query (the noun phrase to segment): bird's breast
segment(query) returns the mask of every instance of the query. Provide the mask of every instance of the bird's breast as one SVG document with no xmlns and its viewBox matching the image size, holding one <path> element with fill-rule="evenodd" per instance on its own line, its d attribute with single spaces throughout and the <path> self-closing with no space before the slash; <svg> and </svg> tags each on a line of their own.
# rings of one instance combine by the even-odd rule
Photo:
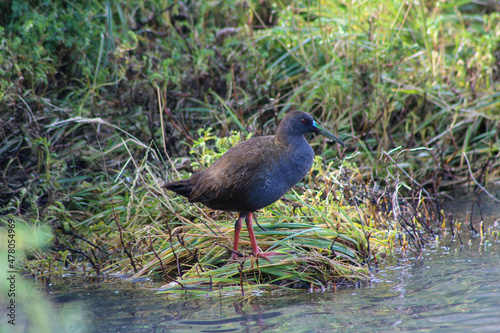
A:
<svg viewBox="0 0 500 333">
<path fill-rule="evenodd" d="M 261 179 L 258 185 L 248 192 L 249 198 L 248 202 L 252 202 L 252 209 L 257 210 L 267 206 L 280 199 L 286 192 L 303 178 L 311 168 L 314 157 L 314 153 L 311 147 L 308 145 L 298 151 L 286 152 L 281 157 L 270 163 L 268 168 L 260 174 Z"/>
<path fill-rule="evenodd" d="M 314 151 L 307 142 L 306 145 L 301 149 L 287 154 L 287 158 L 283 158 L 279 172 L 276 176 L 282 175 L 284 181 L 288 184 L 290 188 L 298 182 L 307 174 L 311 167 L 314 159 Z"/>
</svg>

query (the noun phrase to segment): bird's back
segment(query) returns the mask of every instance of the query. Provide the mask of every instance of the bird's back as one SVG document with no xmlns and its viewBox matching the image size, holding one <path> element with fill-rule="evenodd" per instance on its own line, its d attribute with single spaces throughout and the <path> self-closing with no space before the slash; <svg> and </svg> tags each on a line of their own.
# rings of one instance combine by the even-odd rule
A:
<svg viewBox="0 0 500 333">
<path fill-rule="evenodd" d="M 303 178 L 311 166 L 314 154 L 312 149 L 302 136 L 304 149 L 299 153 L 290 150 L 285 147 L 281 147 L 275 143 L 274 136 L 266 136 L 264 137 L 256 137 L 241 143 L 230 149 L 212 165 L 206 170 L 202 172 L 193 187 L 189 198 L 190 202 L 200 202 L 213 209 L 241 212 L 252 212 L 267 206 L 279 199 L 294 185 Z"/>
</svg>

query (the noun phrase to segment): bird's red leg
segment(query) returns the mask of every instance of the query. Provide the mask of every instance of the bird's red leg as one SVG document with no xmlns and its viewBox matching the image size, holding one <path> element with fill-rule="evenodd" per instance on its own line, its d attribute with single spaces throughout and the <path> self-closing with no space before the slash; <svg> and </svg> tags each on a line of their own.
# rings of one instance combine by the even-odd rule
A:
<svg viewBox="0 0 500 333">
<path fill-rule="evenodd" d="M 255 257 L 259 258 L 259 257 L 267 260 L 271 262 L 270 258 L 264 253 L 260 253 L 257 244 L 253 228 L 253 221 L 252 223 L 253 214 L 252 212 L 248 212 L 246 216 L 245 220 L 251 244 L 252 250 L 252 255 Z"/>
<path fill-rule="evenodd" d="M 240 213 L 238 218 L 236 222 L 235 221 L 234 236 L 234 240 L 233 251 L 236 251 L 232 253 L 232 259 L 235 260 L 237 259 L 237 254 L 235 253 L 239 251 L 238 250 L 239 237 L 242 226 L 242 221 L 244 214 Z"/>
</svg>

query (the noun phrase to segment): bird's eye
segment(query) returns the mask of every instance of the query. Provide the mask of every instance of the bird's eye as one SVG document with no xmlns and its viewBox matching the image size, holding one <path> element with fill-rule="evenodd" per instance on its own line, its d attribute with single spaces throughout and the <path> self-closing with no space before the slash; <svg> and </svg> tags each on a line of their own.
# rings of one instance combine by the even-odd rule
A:
<svg viewBox="0 0 500 333">
<path fill-rule="evenodd" d="M 304 124 L 308 123 L 307 122 L 307 120 L 303 118 L 302 120 L 301 118 L 301 122 Z"/>
</svg>

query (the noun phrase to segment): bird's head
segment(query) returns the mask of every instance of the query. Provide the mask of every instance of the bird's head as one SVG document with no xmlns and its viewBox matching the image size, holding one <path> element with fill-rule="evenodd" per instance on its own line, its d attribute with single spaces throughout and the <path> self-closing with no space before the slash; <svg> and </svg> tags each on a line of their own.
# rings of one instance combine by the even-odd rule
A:
<svg viewBox="0 0 500 333">
<path fill-rule="evenodd" d="M 308 133 L 316 133 L 324 135 L 328 138 L 333 140 L 342 146 L 346 145 L 337 137 L 322 127 L 314 120 L 312 116 L 304 112 L 300 111 L 292 111 L 287 114 L 280 123 L 278 131 L 283 130 L 290 135 L 304 135 Z"/>
</svg>

